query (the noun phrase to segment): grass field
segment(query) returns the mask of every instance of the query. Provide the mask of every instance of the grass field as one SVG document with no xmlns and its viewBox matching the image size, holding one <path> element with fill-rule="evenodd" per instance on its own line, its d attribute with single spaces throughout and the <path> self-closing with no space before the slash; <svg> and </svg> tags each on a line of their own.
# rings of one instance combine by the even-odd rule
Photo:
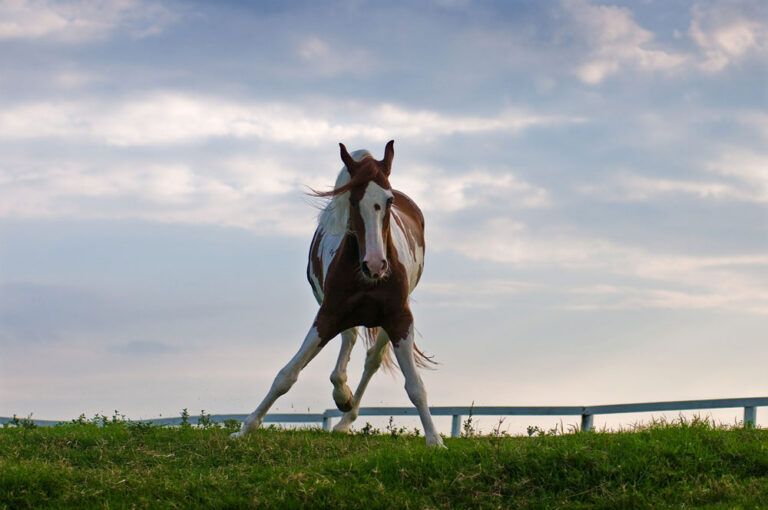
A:
<svg viewBox="0 0 768 510">
<path fill-rule="evenodd" d="M 622 508 L 655 507 L 768 508 L 768 429 L 722 429 L 703 421 L 651 425 L 631 432 L 574 434 L 534 433 L 533 437 L 482 437 L 446 439 L 448 450 L 428 450 L 422 438 L 393 429 L 387 434 L 336 435 L 318 430 L 262 430 L 241 441 L 228 440 L 228 430 L 212 426 L 165 428 L 104 419 L 100 425 L 89 421 L 43 428 L 22 425 L 0 429 L 0 508 L 193 508 L 275 507 L 280 508 Z"/>
</svg>

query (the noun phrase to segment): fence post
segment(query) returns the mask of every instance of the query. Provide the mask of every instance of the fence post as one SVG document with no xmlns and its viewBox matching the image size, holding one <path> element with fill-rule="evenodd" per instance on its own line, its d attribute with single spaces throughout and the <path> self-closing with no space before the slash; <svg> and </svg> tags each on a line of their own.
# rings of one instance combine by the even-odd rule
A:
<svg viewBox="0 0 768 510">
<path fill-rule="evenodd" d="M 744 409 L 744 427 L 754 427 L 756 424 L 756 407 L 752 406 L 745 406 Z"/>
<path fill-rule="evenodd" d="M 592 429 L 593 425 L 593 415 L 589 414 L 582 414 L 581 419 L 581 432 L 588 432 Z"/>
<path fill-rule="evenodd" d="M 461 437 L 461 415 L 452 415 L 452 426 L 451 437 Z"/>
<path fill-rule="evenodd" d="M 324 415 L 323 417 L 322 426 L 323 430 L 327 431 L 331 431 L 331 418 L 328 416 Z"/>
</svg>

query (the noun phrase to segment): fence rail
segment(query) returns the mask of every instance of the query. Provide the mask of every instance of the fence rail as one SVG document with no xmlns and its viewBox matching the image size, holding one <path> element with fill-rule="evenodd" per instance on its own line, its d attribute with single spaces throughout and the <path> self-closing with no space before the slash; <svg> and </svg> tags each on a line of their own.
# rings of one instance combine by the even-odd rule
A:
<svg viewBox="0 0 768 510">
<path fill-rule="evenodd" d="M 593 419 L 595 415 L 667 411 L 700 410 L 730 408 L 743 408 L 743 422 L 745 426 L 756 424 L 756 407 L 768 407 L 768 397 L 740 398 L 676 401 L 586 406 L 488 406 L 430 407 L 432 416 L 452 416 L 451 436 L 458 438 L 461 434 L 461 424 L 463 416 L 581 416 L 581 431 L 586 432 L 593 428 Z M 336 409 L 328 409 L 322 413 L 279 413 L 267 414 L 263 421 L 267 423 L 322 423 L 323 429 L 331 431 L 333 418 L 341 417 L 343 413 Z M 359 409 L 358 416 L 419 416 L 414 407 L 366 407 Z M 213 422 L 222 422 L 226 420 L 244 421 L 248 414 L 218 414 L 205 416 Z M 183 421 L 182 417 L 136 420 L 157 425 L 180 425 Z M 39 426 L 52 426 L 62 422 L 53 420 L 29 420 Z M 189 416 L 188 423 L 198 424 L 199 416 Z M 0 417 L 0 424 L 12 423 L 12 418 Z"/>
</svg>

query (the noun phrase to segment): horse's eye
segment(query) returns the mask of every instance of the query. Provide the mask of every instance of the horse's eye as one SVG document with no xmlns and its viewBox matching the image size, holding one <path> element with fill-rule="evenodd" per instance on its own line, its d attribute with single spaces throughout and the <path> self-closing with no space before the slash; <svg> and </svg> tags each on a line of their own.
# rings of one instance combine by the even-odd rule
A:
<svg viewBox="0 0 768 510">
<path fill-rule="evenodd" d="M 358 203 L 356 200 L 351 199 L 349 200 L 350 206 L 355 207 L 359 204 Z"/>
<path fill-rule="evenodd" d="M 393 201 L 393 197 L 391 197 L 387 199 L 386 206 L 389 207 L 392 205 Z"/>
</svg>

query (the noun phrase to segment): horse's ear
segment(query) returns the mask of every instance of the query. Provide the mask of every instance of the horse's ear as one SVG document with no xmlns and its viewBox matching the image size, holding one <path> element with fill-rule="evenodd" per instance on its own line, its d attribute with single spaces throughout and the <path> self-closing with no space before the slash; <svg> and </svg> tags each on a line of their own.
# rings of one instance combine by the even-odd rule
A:
<svg viewBox="0 0 768 510">
<path fill-rule="evenodd" d="M 390 140 L 385 147 L 385 151 L 384 158 L 381 162 L 384 164 L 385 170 L 386 175 L 389 176 L 391 171 L 391 165 L 393 160 L 394 154 L 394 140 Z"/>
<path fill-rule="evenodd" d="M 351 174 L 355 165 L 355 161 L 348 152 L 344 144 L 343 143 L 339 143 L 340 148 L 340 152 L 341 158 L 350 173 Z"/>
</svg>

